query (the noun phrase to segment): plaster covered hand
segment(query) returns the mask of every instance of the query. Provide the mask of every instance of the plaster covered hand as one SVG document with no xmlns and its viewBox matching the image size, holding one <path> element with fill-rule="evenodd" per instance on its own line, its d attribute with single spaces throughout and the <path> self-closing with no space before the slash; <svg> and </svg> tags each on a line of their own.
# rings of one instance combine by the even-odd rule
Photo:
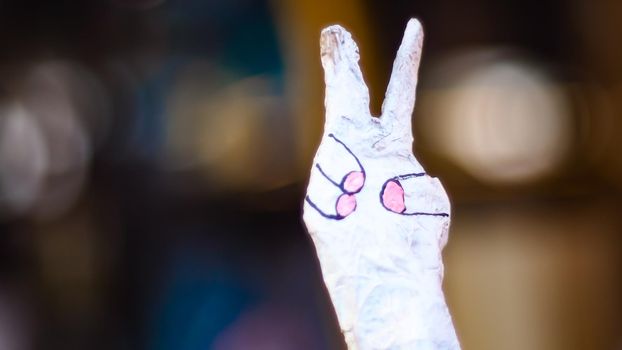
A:
<svg viewBox="0 0 622 350">
<path fill-rule="evenodd" d="M 411 122 L 423 36 L 421 25 L 413 18 L 409 22 L 397 55 L 380 117 L 372 117 L 369 110 L 369 95 L 358 64 L 358 48 L 347 31 L 339 26 L 327 27 L 321 33 L 321 55 L 326 85 L 326 118 L 323 138 L 315 157 L 304 205 L 304 220 L 315 245 L 325 282 L 336 311 L 339 323 L 349 349 L 460 349 L 442 291 L 443 266 L 441 252 L 447 241 L 451 203 L 438 179 L 428 176 L 413 154 Z"/>
</svg>

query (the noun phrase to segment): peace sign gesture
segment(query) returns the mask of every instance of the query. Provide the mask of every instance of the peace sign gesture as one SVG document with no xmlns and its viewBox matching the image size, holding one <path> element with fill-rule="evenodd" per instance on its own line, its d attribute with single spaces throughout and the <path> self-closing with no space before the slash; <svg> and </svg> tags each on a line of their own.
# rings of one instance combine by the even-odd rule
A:
<svg viewBox="0 0 622 350">
<path fill-rule="evenodd" d="M 325 281 L 349 349 L 459 349 L 458 344 L 441 288 L 443 272 L 441 251 L 447 240 L 451 204 L 440 182 L 427 174 L 411 152 L 413 139 L 411 124 L 423 38 L 423 32 L 419 21 L 410 19 L 395 60 L 380 117 L 373 117 L 369 110 L 369 94 L 358 63 L 358 49 L 350 34 L 340 26 L 332 26 L 323 30 L 321 36 L 321 55 L 326 85 L 326 115 L 323 139 L 315 156 L 304 205 L 304 221 L 316 247 Z"/>
</svg>

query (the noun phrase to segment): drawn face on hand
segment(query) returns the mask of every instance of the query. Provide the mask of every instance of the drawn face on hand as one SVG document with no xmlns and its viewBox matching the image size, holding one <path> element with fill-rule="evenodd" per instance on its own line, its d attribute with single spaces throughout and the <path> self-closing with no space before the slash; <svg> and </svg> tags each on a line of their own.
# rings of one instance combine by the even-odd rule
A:
<svg viewBox="0 0 622 350">
<path fill-rule="evenodd" d="M 326 83 L 326 114 L 325 133 L 315 157 L 305 203 L 305 221 L 310 230 L 322 231 L 331 229 L 349 231 L 342 226 L 337 227 L 329 225 L 349 225 L 363 231 L 389 225 L 409 225 L 416 229 L 413 222 L 425 220 L 427 225 L 434 225 L 429 219 L 447 227 L 450 210 L 449 201 L 439 181 L 427 175 L 412 153 L 411 115 L 414 107 L 418 68 L 420 59 L 423 34 L 419 22 L 410 21 L 396 59 L 380 117 L 372 117 L 369 111 L 369 95 L 358 64 L 358 49 L 348 32 L 337 26 L 327 28 L 321 36 L 322 58 Z"/>
</svg>

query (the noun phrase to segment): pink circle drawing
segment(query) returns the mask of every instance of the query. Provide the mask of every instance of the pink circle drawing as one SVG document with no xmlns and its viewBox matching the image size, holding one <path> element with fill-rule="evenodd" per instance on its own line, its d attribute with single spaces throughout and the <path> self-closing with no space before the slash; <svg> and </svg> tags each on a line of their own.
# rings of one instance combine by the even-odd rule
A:
<svg viewBox="0 0 622 350">
<path fill-rule="evenodd" d="M 389 210 L 396 213 L 403 213 L 406 209 L 404 201 L 404 191 L 401 185 L 398 181 L 394 180 L 389 180 L 386 184 L 382 193 L 382 204 Z"/>
</svg>

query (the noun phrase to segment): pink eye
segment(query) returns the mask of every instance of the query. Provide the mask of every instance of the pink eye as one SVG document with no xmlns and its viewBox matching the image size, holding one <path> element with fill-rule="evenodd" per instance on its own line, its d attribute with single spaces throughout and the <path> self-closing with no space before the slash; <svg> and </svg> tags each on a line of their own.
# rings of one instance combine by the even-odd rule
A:
<svg viewBox="0 0 622 350">
<path fill-rule="evenodd" d="M 381 197 L 383 206 L 392 212 L 399 213 L 403 213 L 405 210 L 404 195 L 404 191 L 402 187 L 398 181 L 394 180 L 389 180 L 385 185 Z"/>
<path fill-rule="evenodd" d="M 346 175 L 343 181 L 343 190 L 347 193 L 353 194 L 359 192 L 363 186 L 365 181 L 365 174 L 361 171 L 352 171 Z"/>
<path fill-rule="evenodd" d="M 356 200 L 354 195 L 348 194 L 343 194 L 339 196 L 336 204 L 336 208 L 337 214 L 341 216 L 341 217 L 345 217 L 352 213 L 356 208 Z"/>
</svg>

